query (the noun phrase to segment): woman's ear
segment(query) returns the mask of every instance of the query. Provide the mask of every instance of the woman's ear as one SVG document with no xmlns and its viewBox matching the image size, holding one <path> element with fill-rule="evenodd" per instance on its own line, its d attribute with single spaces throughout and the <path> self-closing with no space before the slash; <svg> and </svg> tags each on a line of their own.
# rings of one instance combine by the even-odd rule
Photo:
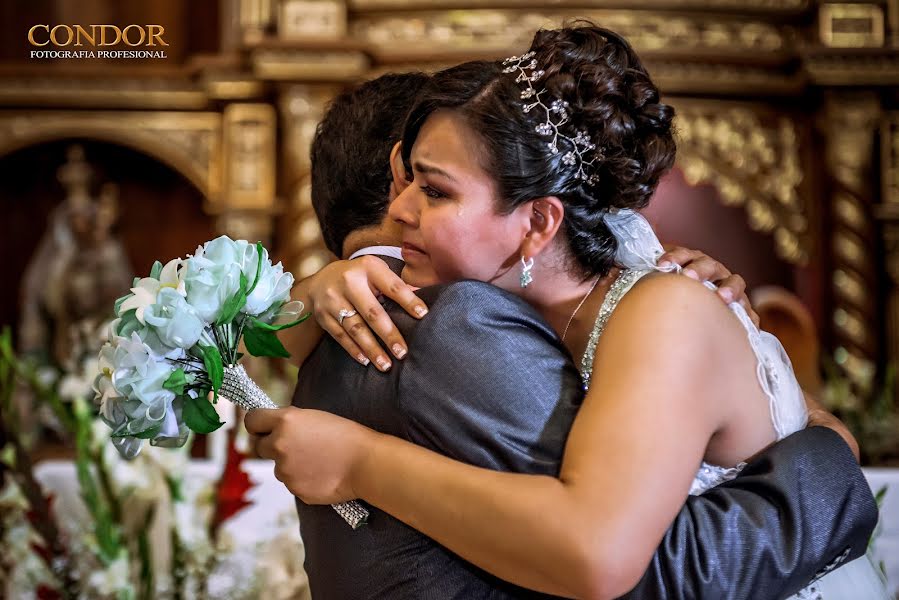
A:
<svg viewBox="0 0 899 600">
<path fill-rule="evenodd" d="M 391 171 L 395 192 L 398 196 L 411 182 L 411 173 L 407 173 L 402 155 L 402 142 L 397 142 L 392 149 L 389 158 Z"/>
<path fill-rule="evenodd" d="M 554 196 L 549 196 L 536 199 L 530 202 L 529 217 L 530 228 L 523 241 L 521 250 L 523 256 L 530 258 L 538 255 L 552 242 L 561 227 L 564 217 L 564 205 L 560 199 Z"/>
</svg>

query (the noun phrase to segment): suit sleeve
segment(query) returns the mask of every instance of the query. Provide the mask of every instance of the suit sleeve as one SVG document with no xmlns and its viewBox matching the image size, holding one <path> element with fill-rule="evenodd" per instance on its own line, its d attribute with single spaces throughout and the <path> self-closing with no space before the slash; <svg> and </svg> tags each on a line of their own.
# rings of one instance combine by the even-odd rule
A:
<svg viewBox="0 0 899 600">
<path fill-rule="evenodd" d="M 814 427 L 796 433 L 768 449 L 749 464 L 738 478 L 689 499 L 666 534 L 642 580 L 625 598 L 642 599 L 669 599 L 786 598 L 803 588 L 824 570 L 863 555 L 877 521 L 877 508 L 870 489 L 850 450 L 838 435 L 830 429 Z"/>
</svg>

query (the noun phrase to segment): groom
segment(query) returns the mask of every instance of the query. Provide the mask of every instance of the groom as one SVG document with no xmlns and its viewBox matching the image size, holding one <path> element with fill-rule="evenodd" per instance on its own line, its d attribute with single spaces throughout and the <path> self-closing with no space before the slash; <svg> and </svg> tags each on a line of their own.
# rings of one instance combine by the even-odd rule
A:
<svg viewBox="0 0 899 600">
<path fill-rule="evenodd" d="M 410 344 L 408 357 L 385 373 L 360 366 L 328 335 L 302 366 L 293 405 L 330 411 L 466 462 L 493 469 L 556 475 L 567 435 L 583 394 L 579 375 L 557 337 L 525 303 L 482 284 L 465 282 L 420 291 L 432 311 L 421 322 L 413 319 L 391 302 L 385 306 Z M 877 517 L 868 486 L 846 444 L 829 429 L 813 426 L 778 443 L 753 461 L 737 479 L 697 497 L 690 497 L 665 536 L 646 574 L 628 598 L 776 598 L 797 591 L 820 570 L 862 554 Z M 320 125 L 312 150 L 313 200 L 328 247 L 343 258 L 373 253 L 397 271 L 403 266 L 391 249 L 399 238 L 384 214 L 393 190 L 388 176 L 387 157 L 416 93 L 427 79 L 421 75 L 391 75 L 374 80 L 336 99 Z M 329 507 L 298 504 L 312 594 L 317 598 L 526 598 L 544 597 L 504 582 L 475 567 L 399 521 L 373 507 L 370 525 L 353 532 Z M 271 432 L 278 410 L 247 416 L 247 429 L 256 434 Z M 472 366 L 470 373 L 456 373 L 440 367 L 461 362 Z"/>
</svg>

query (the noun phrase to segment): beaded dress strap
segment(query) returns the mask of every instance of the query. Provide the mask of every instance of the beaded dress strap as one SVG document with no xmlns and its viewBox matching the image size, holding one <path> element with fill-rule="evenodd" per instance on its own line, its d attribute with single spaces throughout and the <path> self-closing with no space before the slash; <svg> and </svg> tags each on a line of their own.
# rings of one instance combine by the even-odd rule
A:
<svg viewBox="0 0 899 600">
<path fill-rule="evenodd" d="M 598 313 L 595 323 L 588 340 L 587 346 L 581 361 L 581 372 L 585 391 L 589 386 L 592 373 L 595 353 L 599 338 L 603 332 L 612 313 L 625 295 L 639 279 L 653 271 L 653 269 L 622 269 L 609 289 Z"/>
</svg>

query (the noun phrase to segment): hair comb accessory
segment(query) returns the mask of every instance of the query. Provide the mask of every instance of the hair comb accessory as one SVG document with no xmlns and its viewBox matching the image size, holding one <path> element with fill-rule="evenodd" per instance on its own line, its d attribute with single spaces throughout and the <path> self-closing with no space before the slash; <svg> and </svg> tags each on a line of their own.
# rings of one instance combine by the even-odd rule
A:
<svg viewBox="0 0 899 600">
<path fill-rule="evenodd" d="M 602 148 L 598 149 L 586 131 L 578 130 L 573 137 L 567 135 L 559 129 L 569 122 L 569 103 L 560 99 L 541 98 L 546 94 L 546 89 L 536 90 L 533 83 L 544 75 L 545 71 L 539 68 L 533 50 L 521 56 L 513 56 L 503 61 L 503 73 L 511 74 L 517 72 L 516 83 L 522 83 L 526 86 L 521 92 L 520 98 L 528 102 L 523 103 L 523 112 L 528 113 L 537 108 L 544 110 L 546 120 L 535 127 L 536 134 L 552 138 L 547 144 L 551 154 L 556 155 L 560 153 L 560 141 L 568 144 L 568 150 L 562 157 L 562 163 L 571 167 L 577 167 L 575 177 L 594 186 L 599 180 L 598 176 L 592 172 L 595 161 L 604 159 Z"/>
</svg>

